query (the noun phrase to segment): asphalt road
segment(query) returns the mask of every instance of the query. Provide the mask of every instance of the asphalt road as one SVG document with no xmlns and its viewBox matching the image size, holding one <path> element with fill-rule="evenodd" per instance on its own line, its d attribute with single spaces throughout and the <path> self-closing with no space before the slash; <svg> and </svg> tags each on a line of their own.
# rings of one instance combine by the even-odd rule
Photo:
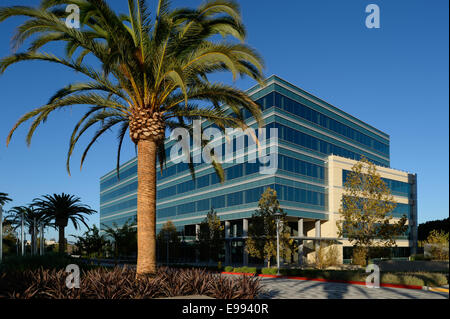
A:
<svg viewBox="0 0 450 319">
<path fill-rule="evenodd" d="M 279 278 L 261 278 L 261 282 L 265 291 L 260 298 L 277 299 L 448 299 L 450 294 L 443 292 L 435 292 L 423 290 L 396 288 L 388 288 L 384 287 L 376 288 L 367 288 L 366 286 L 349 284 L 296 280 Z"/>
</svg>

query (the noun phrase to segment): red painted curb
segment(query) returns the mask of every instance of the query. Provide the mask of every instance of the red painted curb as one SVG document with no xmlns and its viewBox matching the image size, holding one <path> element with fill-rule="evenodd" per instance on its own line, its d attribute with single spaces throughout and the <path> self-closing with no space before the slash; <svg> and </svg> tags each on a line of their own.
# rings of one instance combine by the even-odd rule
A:
<svg viewBox="0 0 450 319">
<path fill-rule="evenodd" d="M 366 282 L 356 281 L 334 280 L 330 279 L 316 278 L 301 277 L 293 276 L 283 276 L 285 275 L 277 276 L 279 275 L 262 274 L 244 273 L 226 272 L 222 272 L 222 274 L 238 275 L 242 275 L 251 276 L 255 275 L 259 277 L 275 278 L 279 278 L 297 280 L 315 281 L 322 282 L 328 282 L 341 283 L 359 285 L 366 285 Z M 413 285 L 392 284 L 384 283 L 379 284 L 381 287 L 398 288 L 410 289 L 421 290 L 425 288 L 425 287 Z"/>
</svg>

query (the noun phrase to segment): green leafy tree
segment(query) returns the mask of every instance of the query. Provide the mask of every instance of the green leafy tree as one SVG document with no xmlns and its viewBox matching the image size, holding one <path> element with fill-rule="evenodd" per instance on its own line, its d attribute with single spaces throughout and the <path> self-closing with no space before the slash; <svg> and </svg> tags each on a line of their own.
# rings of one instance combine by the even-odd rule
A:
<svg viewBox="0 0 450 319">
<path fill-rule="evenodd" d="M 21 24 L 13 38 L 16 49 L 24 43 L 30 44 L 25 52 L 15 53 L 0 60 L 0 74 L 13 64 L 24 61 L 44 61 L 62 65 L 86 76 L 89 80 L 79 83 L 73 83 L 61 89 L 52 96 L 48 103 L 22 116 L 14 126 L 7 138 L 8 144 L 16 129 L 28 120 L 32 121 L 26 140 L 29 145 L 36 129 L 54 111 L 74 105 L 90 107 L 77 123 L 71 136 L 67 160 L 67 170 L 75 146 L 87 129 L 98 126 L 97 130 L 82 155 L 81 164 L 97 139 L 112 128 L 118 128 L 118 144 L 117 167 L 119 163 L 121 146 L 127 131 L 137 149 L 138 167 L 137 213 L 138 219 L 138 250 L 137 275 L 156 272 L 156 164 L 158 159 L 162 169 L 165 161 L 164 141 L 166 129 L 179 127 L 190 128 L 189 124 L 195 119 L 208 120 L 224 131 L 226 127 L 247 129 L 241 110 L 247 110 L 254 116 L 259 127 L 263 125 L 260 107 L 244 92 L 228 85 L 209 81 L 210 75 L 224 71 L 232 73 L 234 79 L 246 75 L 262 83 L 263 62 L 257 52 L 245 44 L 246 32 L 241 17 L 239 5 L 234 0 L 208 0 L 195 9 L 189 8 L 170 9 L 169 0 L 159 0 L 153 17 L 145 0 L 128 0 L 128 14 L 115 13 L 105 0 L 42 0 L 39 7 L 13 6 L 0 8 L 0 22 L 14 16 L 25 16 L 26 20 Z M 80 28 L 76 29 L 66 25 L 67 14 L 64 9 L 70 4 L 76 4 L 80 10 Z M 225 178 L 218 158 L 212 155 L 212 163 L 221 180 Z M 54 43 L 64 43 L 65 55 L 61 51 Z M 57 53 L 53 54 L 42 50 L 46 45 Z M 193 174 L 194 168 L 190 160 L 190 169 Z M 229 106 L 230 114 L 222 105 Z"/>
<path fill-rule="evenodd" d="M 370 248 L 383 247 L 391 247 L 396 245 L 396 238 L 406 232 L 408 226 L 406 225 L 407 219 L 406 214 L 396 221 L 393 219 L 392 212 L 395 209 L 396 205 L 389 189 L 383 181 L 374 164 L 364 157 L 354 165 L 347 178 L 344 188 L 341 205 L 339 210 L 340 218 L 337 222 L 338 234 L 342 237 L 347 238 L 354 246 L 354 251 L 360 261 L 365 265 L 370 257 Z"/>
<path fill-rule="evenodd" d="M 429 234 L 426 240 L 422 241 L 419 241 L 419 246 L 422 247 L 430 246 L 430 252 L 433 259 L 440 260 L 448 260 L 449 256 L 449 233 L 441 230 L 432 230 Z"/>
<path fill-rule="evenodd" d="M 103 223 L 103 229 L 106 234 L 112 241 L 113 251 L 116 261 L 119 256 L 128 256 L 137 250 L 137 239 L 136 222 L 129 219 L 120 227 L 114 222 L 111 228 Z"/>
<path fill-rule="evenodd" d="M 431 232 L 431 231 L 436 230 L 440 230 L 447 233 L 450 228 L 450 217 L 440 220 L 433 220 L 422 223 L 418 225 L 418 241 L 422 241 L 426 240 Z"/>
<path fill-rule="evenodd" d="M 105 235 L 100 233 L 100 231 L 94 223 L 93 228 L 89 228 L 82 236 L 71 235 L 77 239 L 77 241 L 75 244 L 81 254 L 85 253 L 88 257 L 97 257 L 99 258 L 104 256 L 105 250 L 107 246 L 108 242 Z"/>
<path fill-rule="evenodd" d="M 93 214 L 97 212 L 88 206 L 81 203 L 81 199 L 73 195 L 63 193 L 61 194 L 45 195 L 40 198 L 33 199 L 33 205 L 38 211 L 49 219 L 53 221 L 54 225 L 58 230 L 59 236 L 59 240 L 58 245 L 59 253 L 63 254 L 65 251 L 66 242 L 65 235 L 65 228 L 70 220 L 76 230 L 80 227 L 80 223 L 84 225 L 89 229 L 89 227 L 85 220 L 85 216 Z"/>
<path fill-rule="evenodd" d="M 157 236 L 157 240 L 159 248 L 160 256 L 161 260 L 166 260 L 167 256 L 167 247 L 169 250 L 169 258 L 176 259 L 179 254 L 180 244 L 180 240 L 179 235 L 175 226 L 171 220 L 164 223 L 160 231 Z"/>
<path fill-rule="evenodd" d="M 3 253 L 6 255 L 10 255 L 14 253 L 17 246 L 17 239 L 16 234 L 14 228 L 12 224 L 6 220 L 5 220 L 3 224 Z"/>
<path fill-rule="evenodd" d="M 249 254 L 254 257 L 267 260 L 267 267 L 270 267 L 270 262 L 272 257 L 276 257 L 277 249 L 277 235 L 275 213 L 281 213 L 279 232 L 280 242 L 280 257 L 285 257 L 289 256 L 297 250 L 296 242 L 291 238 L 286 216 L 286 214 L 280 207 L 277 197 L 276 191 L 268 187 L 262 195 L 258 204 L 258 210 L 253 214 L 249 224 L 248 235 L 246 242 L 246 248 Z"/>
<path fill-rule="evenodd" d="M 217 215 L 216 211 L 212 208 L 207 214 L 207 215 L 200 225 L 200 230 L 198 236 L 198 240 L 197 245 L 204 256 L 208 259 L 212 261 L 219 261 L 219 255 L 222 253 L 224 245 L 224 227 L 221 223 L 220 219 Z"/>
</svg>

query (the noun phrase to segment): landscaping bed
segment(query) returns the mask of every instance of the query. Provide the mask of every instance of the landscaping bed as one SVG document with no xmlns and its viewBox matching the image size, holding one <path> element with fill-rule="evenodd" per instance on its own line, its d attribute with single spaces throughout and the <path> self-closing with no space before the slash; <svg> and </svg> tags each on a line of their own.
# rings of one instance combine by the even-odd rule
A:
<svg viewBox="0 0 450 319">
<path fill-rule="evenodd" d="M 13 298 L 28 299 L 32 298 L 61 299 L 143 299 L 195 295 L 201 295 L 219 299 L 256 299 L 261 292 L 260 281 L 258 277 L 241 276 L 232 278 L 198 269 L 176 269 L 164 267 L 160 267 L 155 275 L 142 278 L 136 280 L 135 270 L 125 267 L 116 267 L 112 269 L 98 267 L 94 269 L 81 271 L 80 282 L 80 288 L 67 289 L 66 282 L 67 274 L 64 269 L 39 269 L 20 271 L 9 270 L 0 272 L 0 298 Z"/>
<path fill-rule="evenodd" d="M 448 285 L 448 272 L 381 272 L 380 284 L 404 285 L 413 286 L 419 286 L 440 287 Z M 368 275 L 364 270 L 329 270 L 307 269 L 280 269 L 280 275 L 285 276 L 300 277 L 304 279 L 321 279 L 330 281 L 347 282 L 365 282 Z M 276 275 L 278 269 L 274 268 L 238 267 L 240 268 L 225 267 L 225 272 L 232 273 L 242 273 L 260 275 Z"/>
</svg>

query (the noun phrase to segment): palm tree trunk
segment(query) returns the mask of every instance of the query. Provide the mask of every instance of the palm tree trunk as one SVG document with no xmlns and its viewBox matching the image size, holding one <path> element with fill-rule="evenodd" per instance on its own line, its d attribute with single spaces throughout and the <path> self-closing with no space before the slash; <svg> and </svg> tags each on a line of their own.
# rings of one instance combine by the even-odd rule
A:
<svg viewBox="0 0 450 319">
<path fill-rule="evenodd" d="M 154 140 L 141 140 L 138 141 L 138 180 L 137 203 L 137 229 L 138 245 L 137 268 L 137 275 L 152 274 L 156 273 L 156 160 L 157 148 Z"/>
<path fill-rule="evenodd" d="M 64 254 L 65 250 L 65 227 L 61 226 L 59 226 L 59 252 L 60 254 Z"/>
</svg>

